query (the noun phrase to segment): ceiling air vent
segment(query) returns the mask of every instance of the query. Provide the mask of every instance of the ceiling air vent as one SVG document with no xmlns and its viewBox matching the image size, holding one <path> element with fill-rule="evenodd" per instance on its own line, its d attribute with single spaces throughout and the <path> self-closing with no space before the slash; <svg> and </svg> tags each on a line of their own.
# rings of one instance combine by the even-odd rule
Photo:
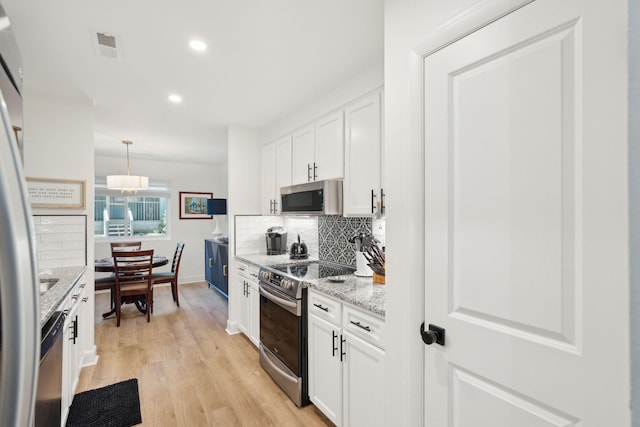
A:
<svg viewBox="0 0 640 427">
<path fill-rule="evenodd" d="M 120 61 L 122 57 L 120 47 L 120 36 L 104 32 L 95 31 L 92 38 L 95 50 L 98 55 L 107 58 L 118 61 Z"/>
</svg>

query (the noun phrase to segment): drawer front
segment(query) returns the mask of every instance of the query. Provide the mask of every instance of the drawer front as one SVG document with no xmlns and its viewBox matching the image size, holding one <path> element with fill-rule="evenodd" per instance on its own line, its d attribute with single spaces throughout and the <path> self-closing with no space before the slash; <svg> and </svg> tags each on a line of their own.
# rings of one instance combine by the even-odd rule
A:
<svg viewBox="0 0 640 427">
<path fill-rule="evenodd" d="M 258 278 L 259 266 L 253 264 L 249 264 L 248 269 L 248 278 L 254 283 L 258 283 L 259 279 Z"/>
<path fill-rule="evenodd" d="M 348 306 L 343 306 L 343 321 L 342 326 L 343 330 L 361 338 L 366 341 L 384 350 L 385 330 L 385 321 L 382 319 L 355 308 Z"/>
<path fill-rule="evenodd" d="M 243 276 L 245 277 L 249 277 L 249 264 L 243 262 L 237 261 L 236 264 L 236 269 L 238 274 Z"/>
<path fill-rule="evenodd" d="M 313 290 L 311 288 L 308 293 L 308 312 L 328 321 L 338 327 L 341 327 L 342 311 L 342 303 L 337 300 Z"/>
</svg>

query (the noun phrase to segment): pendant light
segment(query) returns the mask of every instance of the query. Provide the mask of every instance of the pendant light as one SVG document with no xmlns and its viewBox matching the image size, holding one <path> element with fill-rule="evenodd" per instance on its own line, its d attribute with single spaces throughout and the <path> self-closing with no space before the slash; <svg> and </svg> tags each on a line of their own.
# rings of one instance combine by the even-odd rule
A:
<svg viewBox="0 0 640 427">
<path fill-rule="evenodd" d="M 121 142 L 126 145 L 127 159 L 127 175 L 111 175 L 107 176 L 107 188 L 119 190 L 123 193 L 126 192 L 130 194 L 142 189 L 147 189 L 149 185 L 149 179 L 145 176 L 130 175 L 129 146 L 134 142 L 125 140 Z"/>
</svg>

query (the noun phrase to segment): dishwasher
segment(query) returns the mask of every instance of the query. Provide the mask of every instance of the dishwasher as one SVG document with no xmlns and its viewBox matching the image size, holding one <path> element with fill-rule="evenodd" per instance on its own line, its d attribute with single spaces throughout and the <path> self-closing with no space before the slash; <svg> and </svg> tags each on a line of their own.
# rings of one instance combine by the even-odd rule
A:
<svg viewBox="0 0 640 427">
<path fill-rule="evenodd" d="M 65 317 L 64 312 L 58 311 L 53 313 L 51 317 L 43 327 L 41 338 L 41 350 L 35 408 L 35 427 L 46 426 L 60 426 L 61 418 L 62 379 L 63 355 L 63 329 Z"/>
</svg>

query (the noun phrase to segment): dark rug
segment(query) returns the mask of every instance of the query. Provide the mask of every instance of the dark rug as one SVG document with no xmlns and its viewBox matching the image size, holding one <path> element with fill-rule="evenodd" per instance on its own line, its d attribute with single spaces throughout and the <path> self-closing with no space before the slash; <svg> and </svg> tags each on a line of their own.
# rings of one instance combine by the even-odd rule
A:
<svg viewBox="0 0 640 427">
<path fill-rule="evenodd" d="M 66 426 L 71 427 L 99 426 L 104 427 L 130 427 L 142 423 L 137 379 L 131 379 L 100 388 L 83 392 L 76 394 L 70 408 Z"/>
</svg>

